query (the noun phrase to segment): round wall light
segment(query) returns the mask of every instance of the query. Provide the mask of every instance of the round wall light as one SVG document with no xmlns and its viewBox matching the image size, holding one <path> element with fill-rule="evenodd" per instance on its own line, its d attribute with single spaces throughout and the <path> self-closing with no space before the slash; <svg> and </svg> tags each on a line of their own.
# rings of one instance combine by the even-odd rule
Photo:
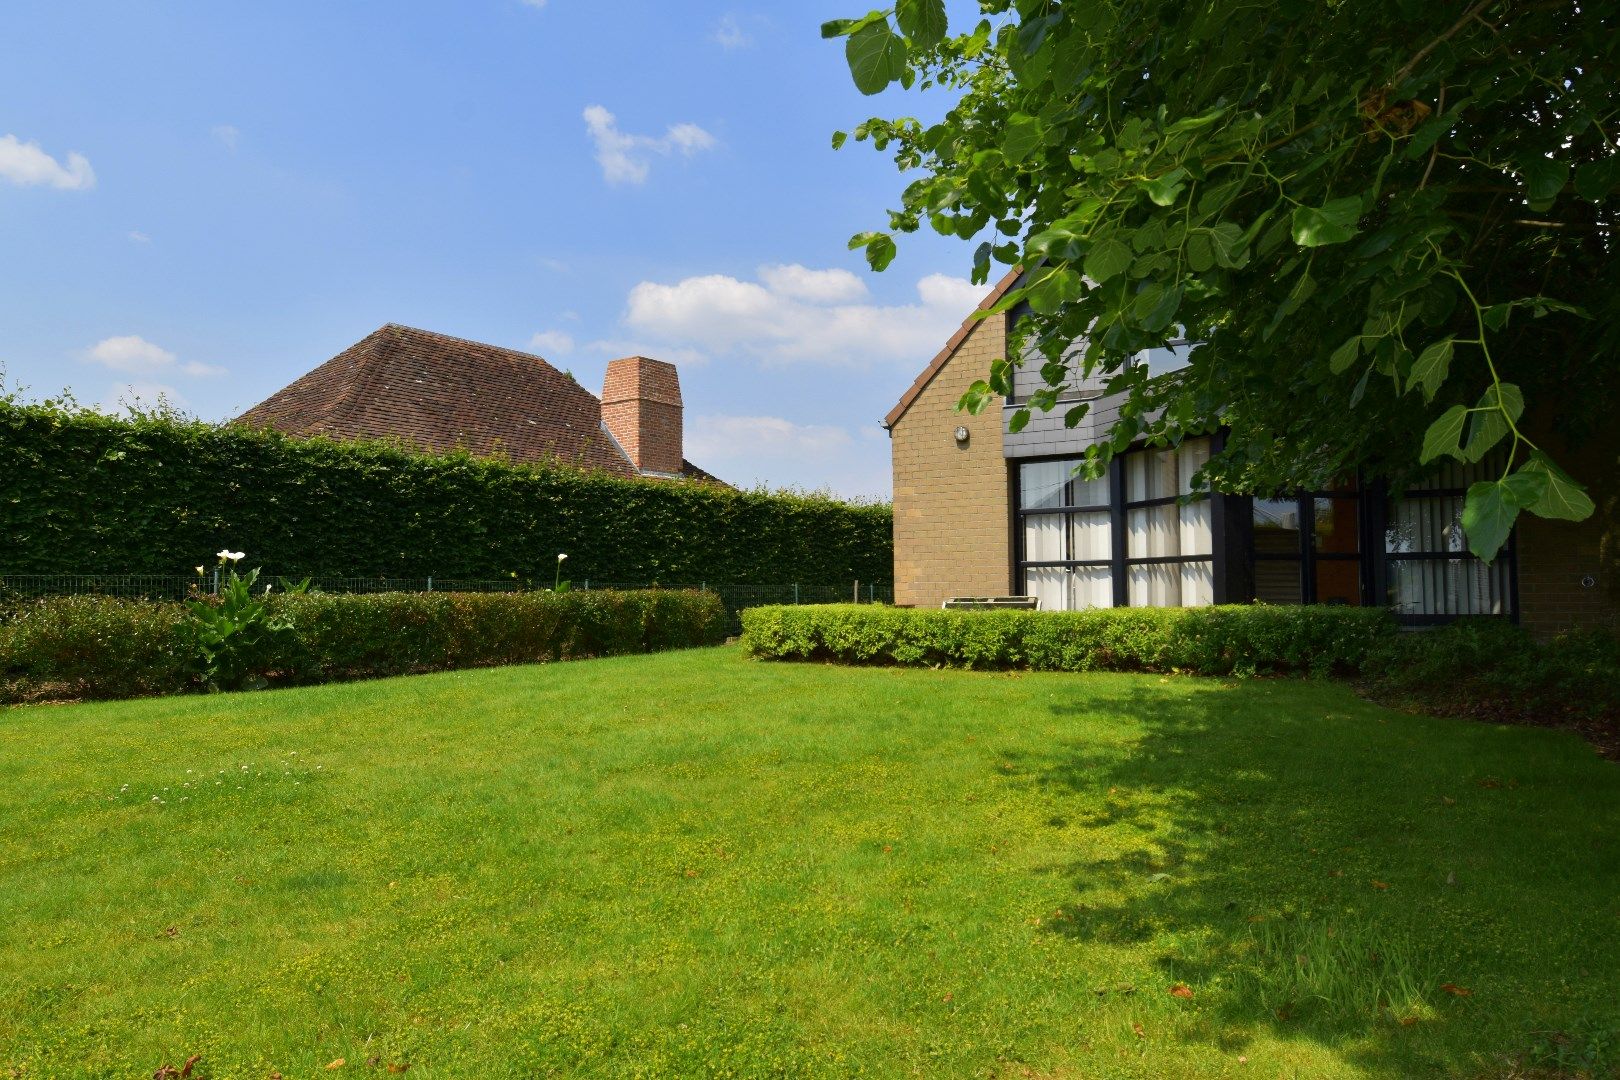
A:
<svg viewBox="0 0 1620 1080">
<path fill-rule="evenodd" d="M 954 436 L 956 443 L 960 446 L 965 446 L 968 444 L 970 437 L 969 429 L 965 426 L 956 426 Z"/>
</svg>

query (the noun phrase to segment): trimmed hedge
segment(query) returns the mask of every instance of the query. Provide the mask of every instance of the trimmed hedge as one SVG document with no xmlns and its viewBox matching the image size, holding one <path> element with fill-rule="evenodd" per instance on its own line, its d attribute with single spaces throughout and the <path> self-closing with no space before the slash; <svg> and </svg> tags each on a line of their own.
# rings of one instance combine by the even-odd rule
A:
<svg viewBox="0 0 1620 1080">
<path fill-rule="evenodd" d="M 462 453 L 429 455 L 392 444 L 292 438 L 274 432 L 149 417 L 119 418 L 47 405 L 20 405 L 0 398 L 0 573 L 189 573 L 223 546 L 242 551 L 268 575 L 481 578 L 517 577 L 550 586 L 559 552 L 569 553 L 565 574 L 576 582 L 755 583 L 888 582 L 892 577 L 892 514 L 887 504 L 851 504 L 823 496 L 736 490 L 704 483 L 624 479 L 560 464 L 517 465 Z"/>
<path fill-rule="evenodd" d="M 309 594 L 271 597 L 271 614 L 289 620 L 293 631 L 250 658 L 249 669 L 273 685 L 322 682 L 484 666 L 575 659 L 716 644 L 724 640 L 729 617 L 716 595 L 691 591 L 594 591 L 558 593 Z M 191 691 L 203 687 L 189 614 L 182 604 L 91 596 L 46 598 L 18 606 L 0 626 L 0 700 L 20 701 L 54 697 L 115 698 Z"/>
<path fill-rule="evenodd" d="M 1371 650 L 1397 633 L 1394 621 L 1384 610 L 1324 606 L 1276 607 L 1249 605 L 1191 608 L 1130 608 L 1059 612 L 900 609 L 874 606 L 834 605 L 810 607 L 773 606 L 742 611 L 742 644 L 751 655 L 764 658 L 996 669 L 1151 671 L 1219 675 L 1281 672 L 1340 673 L 1358 670 Z"/>
</svg>

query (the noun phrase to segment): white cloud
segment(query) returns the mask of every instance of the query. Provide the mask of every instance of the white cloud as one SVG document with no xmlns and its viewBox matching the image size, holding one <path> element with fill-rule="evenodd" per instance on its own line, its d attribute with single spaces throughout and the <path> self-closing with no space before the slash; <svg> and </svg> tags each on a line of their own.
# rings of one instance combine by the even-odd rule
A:
<svg viewBox="0 0 1620 1080">
<path fill-rule="evenodd" d="M 714 137 L 696 124 L 682 123 L 671 125 L 661 137 L 630 134 L 620 131 L 613 114 L 600 105 L 590 105 L 582 112 L 588 133 L 596 148 L 596 158 L 602 169 L 604 178 L 610 183 L 644 183 L 650 170 L 650 157 L 655 154 L 666 156 L 677 152 L 686 158 L 716 145 Z"/>
<path fill-rule="evenodd" d="M 23 143 L 16 135 L 8 134 L 0 137 L 0 178 L 19 186 L 48 186 L 63 190 L 88 190 L 96 184 L 94 173 L 86 157 L 78 152 L 69 153 L 64 164 L 49 155 L 35 142 Z"/>
<path fill-rule="evenodd" d="M 573 352 L 575 345 L 573 337 L 565 332 L 555 330 L 549 330 L 536 333 L 531 337 L 529 345 L 530 351 L 543 355 L 548 354 L 563 355 Z"/>
<path fill-rule="evenodd" d="M 127 233 L 127 238 L 133 242 L 143 244 L 150 243 L 151 237 L 140 230 L 132 230 Z"/>
<path fill-rule="evenodd" d="M 233 151 L 237 149 L 241 135 L 239 129 L 229 124 L 220 124 L 211 129 L 212 136 L 229 150 Z"/>
<path fill-rule="evenodd" d="M 525 6 L 537 9 L 543 9 L 547 4 L 547 0 L 520 0 L 524 7 Z"/>
<path fill-rule="evenodd" d="M 781 296 L 813 303 L 834 303 L 858 300 L 868 295 L 867 286 L 856 274 L 844 269 L 813 270 L 797 264 L 764 266 L 759 269 L 759 276 L 771 291 Z"/>
<path fill-rule="evenodd" d="M 752 39 L 743 28 L 739 19 L 734 14 L 725 14 L 718 20 L 713 35 L 713 40 L 724 48 L 729 49 L 745 48 L 752 44 Z"/>
<path fill-rule="evenodd" d="M 774 363 L 801 362 L 860 367 L 892 362 L 919 369 L 947 340 L 989 289 L 938 273 L 917 282 L 917 303 L 890 306 L 852 302 L 866 293 L 858 278 L 844 271 L 789 266 L 761 268 L 763 284 L 723 275 L 693 276 L 670 285 L 644 281 L 631 289 L 625 320 L 638 333 L 659 341 L 714 353 L 733 351 Z"/>
<path fill-rule="evenodd" d="M 87 349 L 83 357 L 88 361 L 116 371 L 140 375 L 149 375 L 159 373 L 176 373 L 194 377 L 202 377 L 224 374 L 226 369 L 194 361 L 181 363 L 174 353 L 136 335 L 126 335 L 106 338 Z"/>
<path fill-rule="evenodd" d="M 788 459 L 811 455 L 820 455 L 843 450 L 852 444 L 851 436 L 843 428 L 827 425 L 802 425 L 780 417 L 757 416 L 698 415 L 692 418 L 686 441 L 688 451 L 712 458 L 744 454 Z"/>
</svg>

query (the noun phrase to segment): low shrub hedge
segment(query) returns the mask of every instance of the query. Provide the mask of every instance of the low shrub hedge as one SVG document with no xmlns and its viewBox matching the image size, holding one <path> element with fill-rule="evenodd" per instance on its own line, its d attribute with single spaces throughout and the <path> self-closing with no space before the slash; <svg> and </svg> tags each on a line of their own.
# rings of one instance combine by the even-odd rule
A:
<svg viewBox="0 0 1620 1080">
<path fill-rule="evenodd" d="M 729 616 L 714 594 L 668 590 L 611 592 L 308 594 L 271 597 L 271 615 L 289 621 L 292 632 L 270 638 L 248 661 L 248 668 L 266 683 L 282 685 L 387 676 L 460 668 L 593 657 L 716 644 L 724 640 Z M 45 598 L 13 607 L 0 625 L 0 700 L 19 701 L 47 698 L 116 698 L 197 690 L 203 686 L 190 613 L 179 603 L 86 596 Z"/>
<path fill-rule="evenodd" d="M 1346 673 L 1357 671 L 1373 648 L 1396 636 L 1396 625 L 1385 610 L 1342 607 L 1272 607 L 1252 605 L 1188 608 L 1133 608 L 1051 612 L 900 609 L 875 606 L 833 605 L 807 607 L 773 606 L 742 611 L 742 643 L 753 657 L 990 669 L 1154 671 L 1217 675 L 1283 672 Z"/>
<path fill-rule="evenodd" d="M 1600 719 L 1620 719 L 1620 635 L 1600 630 L 1573 631 L 1548 639 L 1537 639 L 1525 630 L 1501 619 L 1465 619 L 1435 630 L 1402 635 L 1373 649 L 1364 666 L 1364 686 L 1373 696 L 1433 712 L 1495 720 L 1547 724 Z"/>
</svg>

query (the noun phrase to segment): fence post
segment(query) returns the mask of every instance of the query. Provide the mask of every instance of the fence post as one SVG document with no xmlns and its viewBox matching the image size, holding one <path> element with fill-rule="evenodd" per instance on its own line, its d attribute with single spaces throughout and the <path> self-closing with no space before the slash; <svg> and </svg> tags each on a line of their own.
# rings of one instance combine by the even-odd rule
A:
<svg viewBox="0 0 1620 1080">
<path fill-rule="evenodd" d="M 859 582 L 857 578 L 854 583 L 852 602 L 859 605 Z"/>
<path fill-rule="evenodd" d="M 433 579 L 430 574 L 427 579 L 426 591 L 430 593 L 433 591 Z"/>
<path fill-rule="evenodd" d="M 212 580 L 212 594 L 217 597 L 219 594 L 219 568 L 216 566 L 213 571 Z"/>
<path fill-rule="evenodd" d="M 590 580 L 585 578 L 584 585 L 584 591 L 590 591 Z"/>
<path fill-rule="evenodd" d="M 869 583 L 869 603 L 875 603 L 875 583 Z"/>
<path fill-rule="evenodd" d="M 793 603 L 798 606 L 799 603 L 799 586 L 796 581 L 793 585 Z"/>
</svg>

